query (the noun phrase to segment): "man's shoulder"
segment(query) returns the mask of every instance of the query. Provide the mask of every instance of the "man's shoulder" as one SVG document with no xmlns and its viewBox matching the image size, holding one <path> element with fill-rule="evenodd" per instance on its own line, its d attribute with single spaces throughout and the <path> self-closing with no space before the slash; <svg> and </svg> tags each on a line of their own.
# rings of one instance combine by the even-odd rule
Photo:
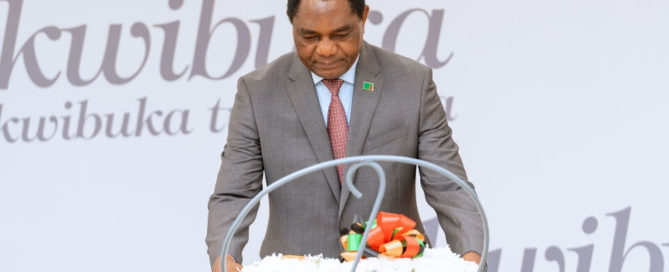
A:
<svg viewBox="0 0 669 272">
<path fill-rule="evenodd" d="M 425 73 L 429 72 L 431 68 L 417 61 L 386 49 L 375 46 L 376 45 L 367 44 L 368 48 L 374 53 L 381 69 L 386 71 L 390 70 L 395 71 L 401 73 L 409 72 L 416 73 L 416 72 Z"/>
<path fill-rule="evenodd" d="M 255 70 L 247 74 L 242 76 L 241 79 L 247 82 L 253 82 L 273 80 L 273 78 L 287 75 L 293 62 L 296 57 L 295 51 L 284 54 L 270 63 L 261 68 Z"/>
</svg>

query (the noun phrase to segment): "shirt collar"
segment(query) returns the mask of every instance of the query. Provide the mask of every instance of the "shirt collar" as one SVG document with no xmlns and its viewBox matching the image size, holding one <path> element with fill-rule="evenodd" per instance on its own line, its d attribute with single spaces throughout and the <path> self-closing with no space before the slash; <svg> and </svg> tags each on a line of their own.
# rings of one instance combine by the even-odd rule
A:
<svg viewBox="0 0 669 272">
<path fill-rule="evenodd" d="M 345 82 L 350 84 L 353 85 L 355 84 L 355 73 L 359 58 L 359 54 L 354 63 L 349 69 L 349 70 L 339 77 L 339 79 L 341 79 Z M 314 84 L 315 85 L 319 84 L 323 79 L 324 78 L 317 75 L 313 72 L 311 72 L 312 77 Z"/>
</svg>

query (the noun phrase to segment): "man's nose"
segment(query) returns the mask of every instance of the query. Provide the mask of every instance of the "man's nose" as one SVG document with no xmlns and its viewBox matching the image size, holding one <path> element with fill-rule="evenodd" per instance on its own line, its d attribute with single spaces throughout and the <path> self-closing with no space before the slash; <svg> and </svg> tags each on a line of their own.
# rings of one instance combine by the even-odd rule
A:
<svg viewBox="0 0 669 272">
<path fill-rule="evenodd" d="M 336 54 L 337 50 L 337 47 L 335 43 L 331 40 L 327 38 L 326 38 L 322 40 L 321 41 L 318 45 L 316 53 L 321 56 L 326 57 L 330 57 Z"/>
</svg>

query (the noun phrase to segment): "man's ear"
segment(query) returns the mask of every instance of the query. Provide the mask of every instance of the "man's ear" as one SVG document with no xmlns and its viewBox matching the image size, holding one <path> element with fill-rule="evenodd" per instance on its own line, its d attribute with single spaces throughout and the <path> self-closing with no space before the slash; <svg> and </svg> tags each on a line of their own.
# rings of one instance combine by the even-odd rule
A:
<svg viewBox="0 0 669 272">
<path fill-rule="evenodd" d="M 369 5 L 365 5 L 365 7 L 362 16 L 361 20 L 362 24 L 362 31 L 364 34 L 366 19 L 367 21 L 368 12 L 369 14 L 370 9 Z"/>
</svg>

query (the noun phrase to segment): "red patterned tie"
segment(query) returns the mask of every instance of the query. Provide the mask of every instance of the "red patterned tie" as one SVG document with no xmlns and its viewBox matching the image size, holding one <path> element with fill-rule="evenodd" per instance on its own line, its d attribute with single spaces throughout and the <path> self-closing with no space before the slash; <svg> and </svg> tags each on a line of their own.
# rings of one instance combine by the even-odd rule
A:
<svg viewBox="0 0 669 272">
<path fill-rule="evenodd" d="M 340 79 L 323 79 L 322 82 L 331 92 L 331 100 L 328 111 L 328 121 L 327 128 L 333 153 L 335 159 L 343 158 L 346 154 L 346 148 L 348 129 L 348 125 L 345 111 L 338 95 L 340 89 L 344 81 Z M 340 182 L 342 182 L 344 177 L 344 164 L 340 165 L 337 165 L 337 171 Z"/>
</svg>

